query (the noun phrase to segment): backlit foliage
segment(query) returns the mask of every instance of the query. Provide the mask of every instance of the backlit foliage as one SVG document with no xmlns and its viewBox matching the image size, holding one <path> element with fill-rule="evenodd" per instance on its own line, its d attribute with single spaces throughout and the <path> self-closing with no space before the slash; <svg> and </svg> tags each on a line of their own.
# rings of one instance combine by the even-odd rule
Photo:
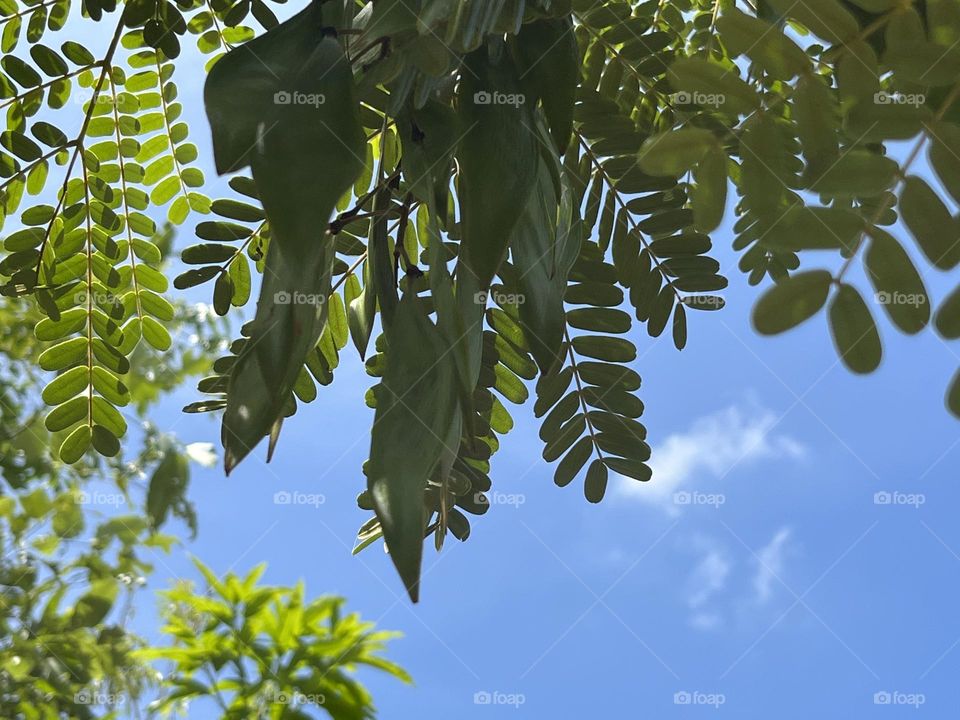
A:
<svg viewBox="0 0 960 720">
<path fill-rule="evenodd" d="M 118 453 L 136 348 L 169 353 L 171 305 L 155 218 L 194 223 L 197 239 L 180 256 L 190 268 L 172 281 L 175 290 L 207 286 L 216 313 L 250 320 L 204 379 L 188 412 L 223 411 L 222 435 L 227 472 L 266 437 L 272 455 L 286 420 L 332 381 L 343 355 L 356 349 L 376 383 L 365 398 L 376 411 L 360 506 L 375 513 L 358 534 L 358 551 L 383 536 L 411 596 L 417 597 L 423 537 L 467 539 L 470 515 L 487 511 L 494 453 L 513 425 L 510 407 L 532 402 L 558 486 L 580 479 L 588 501 L 601 501 L 611 472 L 645 482 L 651 475 L 636 362 L 640 338 L 668 334 L 679 351 L 700 320 L 722 307 L 727 280 L 712 253 L 717 227 L 732 213 L 733 248 L 751 285 L 767 285 L 754 310 L 754 324 L 761 334 L 781 333 L 823 311 L 840 358 L 853 373 L 871 373 L 882 360 L 878 310 L 901 332 L 960 337 L 960 289 L 935 305 L 911 254 L 940 272 L 960 265 L 960 108 L 960 9 L 954 0 L 604 0 L 316 0 L 288 11 L 282 23 L 265 2 L 134 0 L 120 7 L 88 1 L 78 26 L 99 22 L 112 40 L 98 53 L 71 39 L 68 3 L 22 5 L 6 0 L 0 84 L 8 127 L 1 137 L 6 294 L 32 298 L 44 316 L 35 331 L 49 345 L 39 365 L 55 375 L 44 392 L 49 430 L 62 434 L 61 459 Z M 196 46 L 209 73 L 204 92 L 217 172 L 230 175 L 228 198 L 208 200 L 173 79 L 175 67 Z M 946 395 L 950 411 L 960 416 L 960 374 Z M 850 269 L 863 265 L 868 283 L 857 287 Z M 257 310 L 244 312 L 259 284 Z"/>
</svg>

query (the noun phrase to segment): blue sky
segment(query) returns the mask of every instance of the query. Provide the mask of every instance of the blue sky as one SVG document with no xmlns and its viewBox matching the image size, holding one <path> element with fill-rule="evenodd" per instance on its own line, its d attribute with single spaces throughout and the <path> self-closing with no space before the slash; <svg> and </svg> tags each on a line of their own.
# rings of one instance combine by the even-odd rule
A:
<svg viewBox="0 0 960 720">
<path fill-rule="evenodd" d="M 355 559 L 348 554 L 356 527 L 365 517 L 354 505 L 372 415 L 359 402 L 369 382 L 356 362 L 340 371 L 336 384 L 288 424 L 272 466 L 253 456 L 228 481 L 216 470 L 196 472 L 191 489 L 202 519 L 199 539 L 158 566 L 154 588 L 176 575 L 195 576 L 184 551 L 195 552 L 219 571 L 270 562 L 265 581 L 290 584 L 303 577 L 310 592 L 342 592 L 365 615 L 406 634 L 390 651 L 416 678 L 415 690 L 374 676 L 368 679 L 384 717 L 406 717 L 426 707 L 426 717 L 529 717 L 624 713 L 806 716 L 814 709 L 841 715 L 916 711 L 874 705 L 875 692 L 923 694 L 925 716 L 942 717 L 957 703 L 960 623 L 953 609 L 960 581 L 960 534 L 953 519 L 960 427 L 942 410 L 942 388 L 958 359 L 934 337 L 907 340 L 885 331 L 888 351 L 882 370 L 868 378 L 853 378 L 838 366 L 822 317 L 779 340 L 759 340 L 750 331 L 747 314 L 754 295 L 734 272 L 726 310 L 693 323 L 689 348 L 679 354 L 665 341 L 645 341 L 638 363 L 654 451 L 654 480 L 644 487 L 624 482 L 599 506 L 588 506 L 576 485 L 555 489 L 528 408 L 516 411 L 517 426 L 495 459 L 494 488 L 523 503 L 496 505 L 476 523 L 470 540 L 427 555 L 422 603 L 411 608 L 384 554 L 374 547 Z M 216 441 L 216 424 L 204 418 L 178 418 L 167 415 L 183 439 Z M 323 493 L 325 502 L 317 507 L 272 504 L 277 490 Z M 474 704 L 474 693 L 486 691 L 522 696 L 523 706 Z M 685 692 L 724 697 L 720 707 L 675 705 L 674 694 Z M 875 504 L 876 492 L 898 493 L 895 504 Z"/>
<path fill-rule="evenodd" d="M 715 252 L 731 282 L 722 313 L 690 313 L 690 341 L 683 353 L 635 328 L 646 422 L 654 450 L 652 483 L 615 483 L 600 506 L 587 505 L 577 482 L 562 490 L 552 485 L 552 467 L 543 462 L 532 406 L 512 409 L 517 424 L 494 459 L 493 485 L 504 501 L 474 522 L 471 540 L 426 554 L 421 604 L 411 607 L 388 560 L 378 546 L 352 558 L 354 532 L 367 515 L 355 507 L 373 414 L 361 401 L 371 380 L 347 350 L 334 384 L 286 424 L 273 464 L 266 466 L 262 447 L 226 479 L 218 468 L 195 468 L 190 492 L 201 518 L 199 537 L 156 560 L 134 627 L 154 637 L 155 602 L 151 594 L 180 577 L 199 579 L 187 556 L 195 553 L 219 573 L 269 563 L 264 582 L 290 585 L 303 578 L 310 594 L 341 593 L 365 617 L 404 634 L 388 651 L 416 679 L 413 688 L 375 674 L 364 674 L 383 718 L 492 718 L 604 716 L 807 717 L 814 711 L 836 716 L 948 717 L 960 702 L 960 619 L 954 610 L 960 587 L 960 528 L 955 521 L 960 426 L 943 408 L 944 388 L 960 363 L 960 352 L 929 333 L 907 339 L 880 318 L 886 358 L 877 374 L 854 378 L 838 364 L 823 314 L 782 338 L 760 339 L 750 330 L 749 311 L 758 294 L 737 270 L 727 223 L 715 235 Z M 218 443 L 219 429 L 214 417 L 181 415 L 178 408 L 197 396 L 187 387 L 164 404 L 152 419 L 184 440 Z M 190 60 L 175 75 L 207 178 L 214 178 L 206 125 L 200 112 L 201 70 Z M 323 494 L 318 505 L 276 505 L 275 492 Z M 920 263 L 933 296 L 941 300 L 951 283 Z M 824 254 L 821 266 L 837 269 L 839 258 Z M 178 237 L 179 248 L 192 241 L 186 226 Z M 208 190 L 215 197 L 225 184 L 218 180 Z"/>
</svg>

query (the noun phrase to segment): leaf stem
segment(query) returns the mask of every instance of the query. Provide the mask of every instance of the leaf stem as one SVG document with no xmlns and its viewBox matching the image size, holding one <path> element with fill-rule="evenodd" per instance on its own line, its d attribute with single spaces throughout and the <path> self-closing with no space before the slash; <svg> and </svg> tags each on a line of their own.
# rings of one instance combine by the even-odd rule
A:
<svg viewBox="0 0 960 720">
<path fill-rule="evenodd" d="M 88 385 L 87 389 L 88 425 L 92 433 L 94 423 L 93 418 L 93 401 L 94 397 L 93 382 L 93 370 L 94 366 L 93 349 L 93 297 L 94 293 L 93 276 L 92 228 L 91 224 L 89 186 L 87 172 L 86 158 L 84 156 L 81 161 L 85 200 L 86 204 L 86 243 L 85 248 L 87 264 L 86 270 L 87 336 L 87 363 Z M 84 152 L 81 145 L 80 153 Z"/>
<path fill-rule="evenodd" d="M 118 149 L 118 160 L 119 164 L 124 216 L 128 240 L 128 257 L 131 268 L 131 278 L 133 284 L 137 316 L 142 324 L 143 314 L 141 303 L 139 281 L 137 277 L 137 269 L 136 256 L 133 244 L 133 232 L 129 221 L 130 209 L 128 204 L 124 154 L 119 149 L 121 147 L 120 120 L 115 88 L 111 82 L 110 88 L 114 121 L 115 136 Z"/>
<path fill-rule="evenodd" d="M 931 136 L 930 126 L 939 122 L 960 95 L 960 80 L 953 86 L 929 124 L 924 124 L 924 129 L 901 168 L 899 170 L 899 176 L 895 187 L 891 189 L 885 201 L 880 204 L 865 228 L 861 231 L 850 255 L 844 262 L 834 280 L 836 284 L 840 283 L 856 257 L 870 228 L 874 227 L 885 212 L 892 208 L 897 199 L 896 191 L 906 179 L 907 173 L 912 165 Z"/>
<path fill-rule="evenodd" d="M 63 208 L 67 193 L 67 187 L 72 175 L 79 154 L 83 152 L 83 142 L 90 123 L 92 119 L 94 109 L 107 77 L 124 28 L 123 12 L 118 19 L 116 29 L 101 64 L 101 72 L 96 83 L 85 115 L 75 141 L 74 150 L 66 169 L 59 195 L 58 202 L 39 248 L 39 253 L 37 261 L 37 281 L 39 282 L 44 252 L 51 233 L 54 221 Z"/>
<path fill-rule="evenodd" d="M 564 325 L 564 338 L 567 345 L 567 351 L 573 376 L 577 389 L 578 402 L 582 411 L 592 444 L 599 460 L 603 461 L 603 455 L 597 440 L 595 432 L 583 394 L 583 387 L 568 327 L 565 320 Z"/>
<path fill-rule="evenodd" d="M 672 281 L 662 266 L 659 259 L 650 249 L 650 245 L 644 238 L 621 196 L 615 188 L 614 184 L 597 157 L 589 147 L 579 130 L 573 129 L 580 144 L 596 169 L 602 175 L 609 192 L 613 193 L 617 203 L 626 214 L 632 228 L 631 233 L 635 234 L 641 244 L 651 257 L 655 267 L 662 277 L 666 284 L 670 286 L 679 302 L 683 302 L 683 297 L 676 289 Z"/>
<path fill-rule="evenodd" d="M 28 89 L 22 93 L 18 94 L 13 97 L 0 102 L 0 109 L 4 108 L 14 103 L 22 100 L 29 95 L 47 88 L 58 82 L 72 78 L 92 69 L 103 65 L 103 61 L 99 61 L 74 70 L 43 82 L 36 86 Z M 95 100 L 95 96 L 91 100 L 91 107 Z"/>
</svg>

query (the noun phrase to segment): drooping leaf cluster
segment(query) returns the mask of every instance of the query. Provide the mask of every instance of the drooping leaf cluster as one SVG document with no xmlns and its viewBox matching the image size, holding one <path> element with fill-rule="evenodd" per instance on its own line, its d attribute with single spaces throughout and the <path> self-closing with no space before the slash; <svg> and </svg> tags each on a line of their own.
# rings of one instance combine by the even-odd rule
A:
<svg viewBox="0 0 960 720">
<path fill-rule="evenodd" d="M 631 61 L 655 53 L 611 36 L 609 28 L 630 16 L 575 11 L 571 3 L 316 3 L 214 65 L 204 91 L 220 171 L 251 167 L 251 177 L 235 176 L 230 184 L 242 197 L 212 203 L 220 219 L 197 227 L 205 243 L 184 251 L 188 262 L 200 265 L 177 279 L 185 287 L 215 280 L 214 304 L 225 312 L 233 302 L 229 269 L 244 253 L 264 272 L 256 318 L 200 387 L 215 397 L 190 405 L 191 412 L 224 408 L 223 437 L 229 469 L 266 435 L 271 456 L 283 421 L 329 381 L 350 336 L 363 357 L 377 328 L 382 332 L 366 367 L 380 381 L 366 397 L 376 411 L 361 507 L 375 512 L 359 533 L 358 550 L 382 536 L 412 597 L 417 595 L 423 538 L 432 535 L 438 548 L 448 531 L 461 540 L 469 535 L 468 515 L 487 511 L 491 457 L 514 423 L 504 403 L 524 404 L 535 384 L 546 461 L 556 462 L 558 486 L 583 476 L 585 497 L 596 503 L 603 497 L 610 471 L 645 481 L 650 476 L 639 376 L 630 366 L 638 351 L 627 335 L 636 319 L 656 338 L 669 326 L 678 349 L 686 345 L 686 310 L 718 309 L 724 301 L 714 294 L 726 287 L 706 234 L 717 222 L 693 215 L 688 184 L 638 168 L 637 152 L 661 122 Z M 659 30 L 631 22 L 643 46 L 680 47 L 684 34 Z M 668 70 L 662 62 L 645 83 L 653 84 Z M 305 36 L 311 38 L 309 50 L 293 49 Z M 283 204 L 266 198 L 281 186 Z M 353 89 L 341 86 L 348 67 Z M 297 268 L 282 259 L 293 251 Z"/>
</svg>

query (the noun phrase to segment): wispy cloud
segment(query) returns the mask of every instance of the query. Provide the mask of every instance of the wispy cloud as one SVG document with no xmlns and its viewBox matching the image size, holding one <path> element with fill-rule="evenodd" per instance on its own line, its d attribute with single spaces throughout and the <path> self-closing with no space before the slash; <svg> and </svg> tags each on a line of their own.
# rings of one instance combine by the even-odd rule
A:
<svg viewBox="0 0 960 720">
<path fill-rule="evenodd" d="M 800 457 L 804 452 L 804 445 L 788 435 L 776 430 L 777 416 L 773 411 L 755 404 L 737 404 L 699 419 L 686 431 L 670 435 L 661 443 L 653 447 L 651 462 L 653 477 L 649 483 L 639 483 L 622 477 L 618 485 L 622 494 L 652 503 L 673 506 L 674 494 L 684 488 L 705 491 L 709 483 L 721 480 L 746 464 L 762 460 Z"/>
<path fill-rule="evenodd" d="M 764 604 L 771 598 L 774 583 L 778 582 L 783 572 L 785 556 L 791 534 L 790 528 L 782 527 L 775 534 L 769 543 L 759 550 L 756 554 L 757 571 L 753 579 L 754 599 L 759 604 Z"/>
<path fill-rule="evenodd" d="M 765 545 L 753 552 L 737 543 L 731 549 L 721 538 L 697 532 L 684 541 L 684 552 L 694 554 L 694 560 L 682 588 L 682 600 L 689 612 L 687 621 L 696 630 L 710 631 L 722 629 L 731 621 L 755 617 L 761 608 L 770 607 L 780 581 L 787 571 L 787 561 L 794 547 L 791 528 L 784 526 L 779 528 Z"/>
<path fill-rule="evenodd" d="M 694 547 L 699 554 L 699 560 L 687 576 L 684 599 L 690 611 L 690 624 L 699 630 L 712 630 L 721 626 L 724 622 L 719 597 L 726 589 L 733 563 L 729 553 L 723 546 L 711 539 L 700 536 L 694 536 Z"/>
</svg>

